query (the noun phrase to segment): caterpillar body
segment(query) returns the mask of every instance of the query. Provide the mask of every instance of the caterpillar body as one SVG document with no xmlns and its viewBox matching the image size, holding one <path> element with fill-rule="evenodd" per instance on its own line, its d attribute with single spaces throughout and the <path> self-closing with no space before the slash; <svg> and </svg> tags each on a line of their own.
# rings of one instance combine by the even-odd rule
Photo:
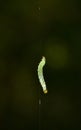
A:
<svg viewBox="0 0 81 130">
<path fill-rule="evenodd" d="M 43 89 L 43 92 L 46 94 L 48 91 L 46 87 L 46 85 L 43 74 L 43 68 L 46 62 L 46 60 L 44 56 L 43 55 L 42 59 L 39 64 L 38 67 L 37 72 L 38 70 L 38 75 L 39 81 Z"/>
</svg>

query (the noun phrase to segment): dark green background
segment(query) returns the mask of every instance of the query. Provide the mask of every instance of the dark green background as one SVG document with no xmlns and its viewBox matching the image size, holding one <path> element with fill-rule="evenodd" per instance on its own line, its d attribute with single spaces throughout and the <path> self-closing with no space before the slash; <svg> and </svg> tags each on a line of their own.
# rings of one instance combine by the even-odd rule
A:
<svg viewBox="0 0 81 130">
<path fill-rule="evenodd" d="M 32 130 L 81 130 L 81 1 L 79 0 L 28 0 L 0 0 L 0 130 L 4 129 L 9 130 L 21 129 Z M 44 95 L 37 76 L 37 67 L 43 55 L 46 57 L 46 64 L 44 68 L 44 75 L 48 90 L 48 94 Z M 39 105 L 39 97 L 41 100 L 41 105 Z"/>
</svg>

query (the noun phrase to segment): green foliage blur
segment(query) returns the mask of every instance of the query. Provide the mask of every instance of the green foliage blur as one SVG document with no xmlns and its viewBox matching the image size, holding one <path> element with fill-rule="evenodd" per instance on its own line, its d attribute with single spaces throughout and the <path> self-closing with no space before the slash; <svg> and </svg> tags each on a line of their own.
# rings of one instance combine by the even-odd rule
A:
<svg viewBox="0 0 81 130">
<path fill-rule="evenodd" d="M 81 114 L 81 80 L 81 0 L 53 0 L 22 0 L 24 1 L 18 0 L 7 1 L 5 0 L 1 0 L 0 3 L 0 130 L 4 129 L 13 130 L 17 129 L 36 130 L 69 130 L 81 130 L 81 124 L 80 120 Z M 42 56 L 46 56 L 46 64 L 44 68 L 44 75 L 48 90 L 48 94 L 44 95 L 40 84 L 38 80 L 37 73 L 37 68 Z M 41 99 L 41 106 L 39 106 L 39 99 Z"/>
</svg>

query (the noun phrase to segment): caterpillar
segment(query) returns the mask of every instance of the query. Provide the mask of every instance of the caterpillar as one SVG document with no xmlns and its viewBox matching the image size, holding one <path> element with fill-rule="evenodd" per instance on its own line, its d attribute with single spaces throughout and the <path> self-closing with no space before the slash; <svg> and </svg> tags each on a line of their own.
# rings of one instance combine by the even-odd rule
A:
<svg viewBox="0 0 81 130">
<path fill-rule="evenodd" d="M 46 60 L 44 56 L 43 55 L 42 59 L 39 64 L 38 67 L 37 72 L 38 70 L 38 78 L 41 85 L 44 93 L 46 94 L 48 91 L 46 87 L 46 85 L 43 74 L 43 68 L 46 62 Z"/>
</svg>

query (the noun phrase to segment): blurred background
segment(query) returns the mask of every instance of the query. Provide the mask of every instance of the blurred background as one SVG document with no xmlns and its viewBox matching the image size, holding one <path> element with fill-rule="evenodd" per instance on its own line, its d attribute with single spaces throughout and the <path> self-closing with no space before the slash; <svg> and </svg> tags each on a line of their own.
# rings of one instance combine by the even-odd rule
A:
<svg viewBox="0 0 81 130">
<path fill-rule="evenodd" d="M 13 1 L 7 0 L 1 0 L 0 3 L 0 130 L 4 129 L 7 130 L 23 129 L 30 130 L 81 130 L 81 1 L 79 0 L 35 0 L 11 0 Z M 40 61 L 43 55 L 46 57 L 46 64 L 44 68 L 44 75 L 48 90 L 48 94 L 44 95 L 40 84 L 38 80 L 37 73 L 37 68 Z M 41 99 L 41 103 L 39 106 L 39 99 Z"/>
</svg>

